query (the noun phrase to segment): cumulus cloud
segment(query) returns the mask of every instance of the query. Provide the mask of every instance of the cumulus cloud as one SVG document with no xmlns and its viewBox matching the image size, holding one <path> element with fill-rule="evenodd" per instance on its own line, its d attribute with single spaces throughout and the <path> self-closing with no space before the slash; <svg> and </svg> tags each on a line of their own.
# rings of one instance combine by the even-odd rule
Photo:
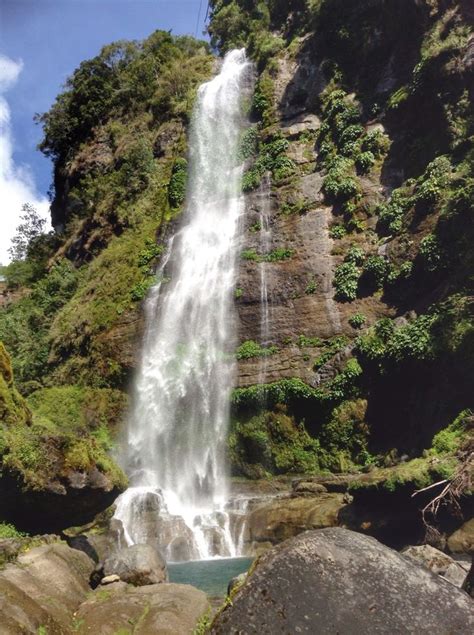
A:
<svg viewBox="0 0 474 635">
<path fill-rule="evenodd" d="M 23 68 L 23 61 L 15 61 L 5 56 L 0 54 L 0 263 L 6 264 L 9 260 L 8 248 L 12 237 L 19 223 L 22 205 L 26 203 L 32 204 L 42 216 L 48 218 L 49 204 L 47 198 L 38 195 L 32 174 L 27 165 L 17 165 L 13 158 L 13 140 L 11 128 L 11 118 L 9 105 L 4 95 L 16 82 Z"/>
</svg>

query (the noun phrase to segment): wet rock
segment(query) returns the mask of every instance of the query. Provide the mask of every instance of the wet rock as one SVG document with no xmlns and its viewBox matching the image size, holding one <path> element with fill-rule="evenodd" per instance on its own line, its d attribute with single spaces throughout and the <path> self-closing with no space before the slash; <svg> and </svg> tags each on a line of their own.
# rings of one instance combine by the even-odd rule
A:
<svg viewBox="0 0 474 635">
<path fill-rule="evenodd" d="M 451 553 L 469 553 L 474 554 L 474 518 L 465 523 L 448 538 L 448 547 Z"/>
<path fill-rule="evenodd" d="M 403 555 L 413 561 L 418 563 L 447 580 L 457 587 L 461 588 L 465 582 L 470 566 L 470 562 L 456 561 L 448 555 L 437 549 L 431 546 L 427 545 L 413 546 L 408 547 L 402 551 Z"/>
<path fill-rule="evenodd" d="M 177 635 L 190 635 L 201 617 L 210 610 L 205 593 L 189 585 L 173 584 L 164 584 L 136 587 L 116 582 L 105 589 L 97 589 L 88 600 L 81 605 L 76 616 L 76 623 L 80 625 L 78 631 L 79 635 L 112 635 L 131 632 L 132 623 L 134 635 L 170 634 Z"/>
<path fill-rule="evenodd" d="M 41 546 L 19 556 L 17 563 L 8 565 L 0 574 L 0 632 L 7 634 L 38 634 L 40 627 L 46 628 L 48 635 L 68 633 L 74 612 L 90 590 L 88 581 L 94 565 L 91 559 L 81 552 L 70 548 L 62 543 Z"/>
<path fill-rule="evenodd" d="M 474 608 L 469 597 L 438 576 L 398 554 L 372 538 L 340 528 L 330 528 L 303 534 L 278 546 L 263 556 L 233 601 L 214 620 L 211 630 L 214 635 L 296 633 L 384 633 L 388 634 L 401 633 L 461 634 L 471 632 L 474 627 Z"/>
<path fill-rule="evenodd" d="M 317 495 L 320 494 L 327 493 L 327 490 L 324 485 L 314 482 L 300 481 L 296 481 L 298 482 L 293 483 L 293 491 L 296 493 L 308 493 Z"/>
<path fill-rule="evenodd" d="M 319 118 L 315 114 L 309 113 L 305 113 L 292 119 L 284 121 L 282 124 L 282 130 L 286 137 L 291 140 L 296 139 L 303 133 L 315 133 L 320 127 L 321 123 Z"/>
<path fill-rule="evenodd" d="M 254 553 L 261 544 L 275 544 L 308 530 L 337 525 L 340 510 L 345 506 L 344 494 L 322 494 L 317 497 L 280 498 L 272 500 L 259 506 L 250 512 L 248 517 L 245 538 L 245 542 L 249 544 L 251 553 Z"/>
<path fill-rule="evenodd" d="M 144 544 L 138 544 L 118 550 L 104 561 L 103 572 L 105 577 L 116 575 L 123 581 L 138 586 L 152 585 L 167 581 L 167 574 L 166 563 L 158 551 L 150 545 Z"/>
</svg>

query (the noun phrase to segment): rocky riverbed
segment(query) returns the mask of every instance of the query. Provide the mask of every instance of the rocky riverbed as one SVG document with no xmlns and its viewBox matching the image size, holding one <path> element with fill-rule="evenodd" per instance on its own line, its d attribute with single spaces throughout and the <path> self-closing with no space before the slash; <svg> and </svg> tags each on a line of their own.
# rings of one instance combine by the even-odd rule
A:
<svg viewBox="0 0 474 635">
<path fill-rule="evenodd" d="M 4 540 L 0 542 L 0 552 L 8 561 L 0 572 L 0 634 L 5 635 L 68 635 L 72 633 L 102 635 L 128 634 L 151 635 L 161 634 L 242 633 L 396 633 L 418 631 L 424 633 L 469 633 L 474 625 L 474 605 L 467 592 L 472 584 L 468 574 L 470 563 L 466 557 L 452 557 L 429 546 L 412 547 L 400 554 L 370 537 L 341 528 L 328 528 L 307 532 L 273 547 L 256 560 L 249 573 L 231 584 L 230 596 L 223 603 L 207 597 L 205 593 L 190 585 L 169 583 L 166 565 L 158 552 L 148 544 L 114 550 L 105 561 L 97 563 L 84 552 L 52 537 L 37 537 L 34 543 Z M 472 527 L 468 526 L 452 540 L 452 545 L 472 546 Z"/>
</svg>

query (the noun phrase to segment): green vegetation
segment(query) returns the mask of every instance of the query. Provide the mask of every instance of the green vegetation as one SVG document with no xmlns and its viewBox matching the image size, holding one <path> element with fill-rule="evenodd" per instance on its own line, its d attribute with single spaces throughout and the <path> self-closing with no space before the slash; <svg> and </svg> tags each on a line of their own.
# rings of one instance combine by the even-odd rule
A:
<svg viewBox="0 0 474 635">
<path fill-rule="evenodd" d="M 324 350 L 321 354 L 315 361 L 313 365 L 314 370 L 318 370 L 338 353 L 348 345 L 349 341 L 347 337 L 342 335 L 343 336 L 336 336 L 330 339 L 322 341 L 322 346 Z"/>
<path fill-rule="evenodd" d="M 313 276 L 312 278 L 310 278 L 305 288 L 305 294 L 308 295 L 314 294 L 317 291 L 318 287 L 318 283 Z"/>
<path fill-rule="evenodd" d="M 0 435 L 0 469 L 11 473 L 20 479 L 25 487 L 35 489 L 44 487 L 51 479 L 66 476 L 68 470 L 86 471 L 96 467 L 110 479 L 113 485 L 122 488 L 126 485 L 126 478 L 109 456 L 112 445 L 112 436 L 126 407 L 126 396 L 119 391 L 90 389 L 77 386 L 44 389 L 31 394 L 27 404 L 15 389 L 9 356 L 0 342 L 0 412 L 1 416 Z"/>
<path fill-rule="evenodd" d="M 264 403 L 270 408 L 277 404 L 288 404 L 295 401 L 304 400 L 310 400 L 321 403 L 331 403 L 355 396 L 358 392 L 357 381 L 363 371 L 356 359 L 350 359 L 347 363 L 345 369 L 322 388 L 313 388 L 298 378 L 285 379 L 269 384 L 256 385 L 246 388 L 238 388 L 233 391 L 232 402 L 234 409 L 249 409 L 258 408 Z"/>
<path fill-rule="evenodd" d="M 44 277 L 34 284 L 30 292 L 16 302 L 8 306 L 0 312 L 0 338 L 9 350 L 14 352 L 13 361 L 13 368 L 20 388 L 27 393 L 41 385 L 47 371 L 50 348 L 49 336 L 51 327 L 56 315 L 72 299 L 81 278 L 81 272 L 75 269 L 71 263 L 66 260 L 59 260 Z"/>
<path fill-rule="evenodd" d="M 255 155 L 257 151 L 258 147 L 258 128 L 255 126 L 251 126 L 244 130 L 241 136 L 239 150 L 239 159 L 242 161 L 249 159 Z"/>
<path fill-rule="evenodd" d="M 245 192 L 256 189 L 260 185 L 262 178 L 266 172 L 271 172 L 274 181 L 278 183 L 292 174 L 295 167 L 293 161 L 285 155 L 289 142 L 278 133 L 264 143 L 260 143 L 258 147 L 258 153 L 253 164 L 243 176 L 242 187 Z"/>
<path fill-rule="evenodd" d="M 363 327 L 366 322 L 366 318 L 361 312 L 353 314 L 348 321 L 351 327 L 355 329 L 359 329 Z"/>
<path fill-rule="evenodd" d="M 320 462 L 322 467 L 331 471 L 348 471 L 357 466 L 364 466 L 374 463 L 375 459 L 368 450 L 369 434 L 369 428 L 365 420 L 367 405 L 367 401 L 363 399 L 357 399 L 352 401 L 345 401 L 333 410 L 329 420 L 323 424 L 319 438 L 321 445 L 324 449 Z"/>
<path fill-rule="evenodd" d="M 330 238 L 335 239 L 340 239 L 344 237 L 347 233 L 347 231 L 344 225 L 337 224 L 335 225 L 334 225 L 330 228 L 329 233 Z"/>
<path fill-rule="evenodd" d="M 419 249 L 419 253 L 423 266 L 428 272 L 433 272 L 440 268 L 443 264 L 443 253 L 442 248 L 436 235 L 430 233 L 421 240 Z"/>
<path fill-rule="evenodd" d="M 238 360 L 247 359 L 258 357 L 263 357 L 275 354 L 280 349 L 273 345 L 269 347 L 263 347 L 259 344 L 253 340 L 249 340 L 242 343 L 238 348 L 235 354 Z"/>
<path fill-rule="evenodd" d="M 344 262 L 337 267 L 335 271 L 333 284 L 336 290 L 336 299 L 343 301 L 351 301 L 356 299 L 358 284 L 361 272 L 354 262 Z"/>
<path fill-rule="evenodd" d="M 177 158 L 173 166 L 171 176 L 168 188 L 168 198 L 171 208 L 179 208 L 185 200 L 187 181 L 187 161 L 183 158 Z"/>
<path fill-rule="evenodd" d="M 304 335 L 299 335 L 297 342 L 298 347 L 302 348 L 307 347 L 319 347 L 323 345 L 323 340 L 320 339 L 322 338 L 316 337 L 308 337 Z"/>
<path fill-rule="evenodd" d="M 283 203 L 280 208 L 280 213 L 287 216 L 295 214 L 305 214 L 310 209 L 311 205 L 310 201 L 304 198 L 289 202 Z"/>
<path fill-rule="evenodd" d="M 280 407 L 276 412 L 265 412 L 244 421 L 237 421 L 232 424 L 228 445 L 229 456 L 233 473 L 254 478 L 266 477 L 272 474 L 293 473 L 314 473 L 319 469 L 318 456 L 319 444 L 317 440 L 310 437 L 302 424 L 298 425 L 294 420 L 286 414 L 284 407 Z"/>
<path fill-rule="evenodd" d="M 257 262 L 275 262 L 287 260 L 293 256 L 295 252 L 293 249 L 283 248 L 277 248 L 265 254 L 258 254 L 254 249 L 244 250 L 241 254 L 241 258 L 244 260 L 249 260 Z"/>
<path fill-rule="evenodd" d="M 177 115 L 187 115 L 194 90 L 210 69 L 207 44 L 186 36 L 174 37 L 164 31 L 155 31 L 149 38 L 142 42 L 119 41 L 105 46 L 97 57 L 83 62 L 66 83 L 66 91 L 59 95 L 50 111 L 38 118 L 44 128 L 44 138 L 40 146 L 43 152 L 61 162 L 78 148 L 80 144 L 89 139 L 95 128 L 113 118 L 120 119 L 123 113 L 132 113 L 151 110 L 156 121 L 163 121 Z"/>
<path fill-rule="evenodd" d="M 388 278 L 390 271 L 390 265 L 387 259 L 378 255 L 369 255 L 365 261 L 363 269 L 363 282 L 372 290 L 376 290 L 383 287 L 384 284 Z"/>
<path fill-rule="evenodd" d="M 14 525 L 8 523 L 0 522 L 0 539 L 9 539 L 24 538 L 25 534 L 16 529 Z"/>
</svg>

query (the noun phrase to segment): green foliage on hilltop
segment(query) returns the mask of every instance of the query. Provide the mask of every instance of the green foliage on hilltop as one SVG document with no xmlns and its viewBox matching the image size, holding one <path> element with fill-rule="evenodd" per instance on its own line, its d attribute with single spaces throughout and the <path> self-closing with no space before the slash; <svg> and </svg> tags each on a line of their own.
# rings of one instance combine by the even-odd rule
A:
<svg viewBox="0 0 474 635">
<path fill-rule="evenodd" d="M 66 90 L 58 96 L 50 111 L 38 117 L 44 128 L 44 137 L 40 145 L 42 151 L 56 160 L 71 156 L 79 145 L 90 138 L 95 128 L 114 118 L 120 119 L 124 114 L 132 115 L 137 112 L 152 111 L 155 124 L 175 115 L 187 115 L 194 90 L 204 75 L 209 72 L 208 44 L 186 36 L 176 37 L 165 31 L 155 31 L 151 36 L 142 42 L 119 41 L 105 46 L 95 58 L 83 62 L 66 83 Z"/>
</svg>

